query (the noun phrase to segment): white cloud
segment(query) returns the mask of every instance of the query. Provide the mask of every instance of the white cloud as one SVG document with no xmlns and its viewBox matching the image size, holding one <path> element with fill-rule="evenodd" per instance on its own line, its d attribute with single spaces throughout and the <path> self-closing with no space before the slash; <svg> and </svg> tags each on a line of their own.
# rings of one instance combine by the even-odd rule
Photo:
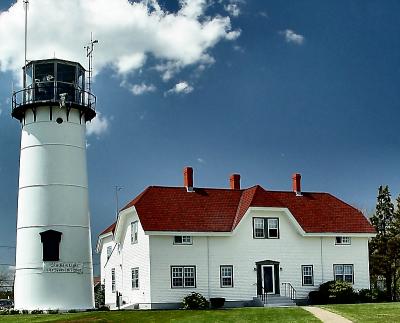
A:
<svg viewBox="0 0 400 323">
<path fill-rule="evenodd" d="M 302 45 L 304 41 L 304 36 L 297 34 L 292 30 L 288 29 L 284 30 L 286 31 L 281 31 L 280 34 L 284 36 L 287 43 L 292 43 L 299 45 Z"/>
<path fill-rule="evenodd" d="M 183 81 L 176 84 L 175 85 L 175 86 L 166 92 L 165 95 L 172 94 L 187 94 L 193 91 L 194 89 L 193 87 L 189 85 L 186 81 Z"/>
<path fill-rule="evenodd" d="M 235 17 L 239 16 L 240 12 L 240 9 L 238 5 L 234 3 L 230 3 L 226 5 L 224 5 L 224 9 L 231 15 Z"/>
<path fill-rule="evenodd" d="M 99 136 L 103 134 L 108 130 L 109 126 L 109 122 L 108 118 L 104 116 L 99 112 L 97 110 L 97 115 L 96 116 L 92 121 L 87 124 L 86 128 L 86 132 L 88 136 L 93 135 Z"/>
<path fill-rule="evenodd" d="M 203 63 L 204 58 L 210 57 L 209 51 L 219 42 L 224 39 L 231 40 L 237 38 L 240 32 L 232 30 L 230 18 L 217 13 L 211 16 L 206 15 L 206 8 L 212 3 L 205 0 L 179 0 L 180 8 L 178 12 L 169 12 L 160 8 L 156 0 L 129 1 L 125 0 L 36 0 L 30 2 L 28 18 L 28 59 L 40 59 L 52 57 L 54 52 L 60 58 L 86 63 L 86 56 L 83 48 L 88 42 L 90 32 L 94 32 L 94 38 L 100 41 L 96 45 L 94 57 L 94 72 L 97 73 L 105 67 L 110 66 L 122 75 L 139 69 L 145 64 L 149 55 L 170 68 L 161 71 L 166 80 L 186 66 Z M 22 0 L 19 0 L 6 11 L 0 12 L 0 44 L 8 44 L 0 48 L 0 71 L 15 71 L 18 75 L 24 59 L 24 14 Z"/>
<path fill-rule="evenodd" d="M 146 85 L 148 84 L 142 83 L 140 84 L 136 84 L 131 87 L 131 92 L 135 95 L 140 95 L 148 92 L 152 92 L 156 91 L 156 87 L 152 84 Z"/>
<path fill-rule="evenodd" d="M 198 163 L 203 164 L 205 163 L 205 160 L 203 158 L 199 157 L 198 156 L 197 161 Z"/>
<path fill-rule="evenodd" d="M 226 34 L 225 38 L 229 40 L 233 40 L 237 39 L 240 35 L 241 34 L 241 30 L 239 29 L 237 30 L 231 31 Z"/>
</svg>

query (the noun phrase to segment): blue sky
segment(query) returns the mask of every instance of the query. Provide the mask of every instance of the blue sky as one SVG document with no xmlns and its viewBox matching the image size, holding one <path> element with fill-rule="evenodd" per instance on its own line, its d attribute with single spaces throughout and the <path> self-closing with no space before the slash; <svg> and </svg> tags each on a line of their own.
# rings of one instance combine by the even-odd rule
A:
<svg viewBox="0 0 400 323">
<path fill-rule="evenodd" d="M 197 56 L 180 56 L 179 51 L 191 48 L 193 39 L 183 38 L 181 47 L 160 48 L 137 31 L 124 34 L 120 46 L 128 52 L 131 45 L 148 41 L 145 61 L 139 59 L 131 64 L 112 64 L 113 52 L 121 49 L 107 46 L 107 34 L 91 30 L 100 39 L 94 53 L 98 63 L 93 89 L 97 97 L 101 120 L 88 134 L 88 166 L 93 245 L 99 232 L 111 223 L 115 216 L 115 184 L 124 188 L 118 193 L 122 206 L 149 185 L 181 186 L 183 182 L 182 168 L 189 165 L 194 167 L 195 186 L 212 187 L 228 187 L 230 173 L 239 172 L 242 176 L 242 188 L 258 184 L 273 190 L 291 190 L 291 173 L 301 172 L 303 190 L 328 192 L 359 208 L 370 212 L 374 208 L 378 185 L 389 184 L 393 196 L 400 194 L 400 158 L 398 126 L 400 98 L 400 19 L 400 1 L 313 1 L 211 1 L 193 20 L 202 23 L 220 16 L 229 18 L 230 26 L 210 44 L 204 45 Z M 1 1 L 0 6 L 0 110 L 0 213 L 2 220 L 0 231 L 0 245 L 15 245 L 20 125 L 11 118 L 9 100 L 12 82 L 18 82 L 18 60 L 7 63 L 9 48 L 23 49 L 23 38 L 13 37 L 12 44 L 3 42 L 14 32 L 4 21 L 4 14 L 15 1 Z M 57 58 L 77 59 L 86 66 L 81 34 L 63 31 L 61 25 L 59 30 L 48 31 L 69 40 L 57 49 Z M 54 56 L 46 40 L 40 38 L 29 46 L 34 59 Z M 159 1 L 161 10 L 175 16 L 180 8 L 178 1 Z M 46 0 L 31 0 L 30 17 L 35 27 L 35 7 Z M 12 252 L 0 251 L 0 262 L 12 262 Z M 82 57 L 69 53 L 67 46 L 73 47 Z M 172 33 L 172 41 L 179 44 L 180 38 Z M 164 51 L 173 53 L 171 57 L 164 56 Z M 69 2 L 78 5 L 81 0 Z"/>
</svg>

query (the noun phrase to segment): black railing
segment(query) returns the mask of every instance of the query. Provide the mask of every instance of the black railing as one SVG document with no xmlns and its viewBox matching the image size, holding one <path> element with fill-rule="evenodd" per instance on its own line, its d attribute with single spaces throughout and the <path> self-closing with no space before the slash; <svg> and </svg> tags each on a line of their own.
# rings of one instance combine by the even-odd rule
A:
<svg viewBox="0 0 400 323">
<path fill-rule="evenodd" d="M 283 282 L 282 285 L 282 287 L 284 294 L 285 297 L 289 297 L 290 299 L 295 300 L 296 298 L 296 290 L 292 285 L 290 282 Z"/>
<path fill-rule="evenodd" d="M 32 104 L 38 102 L 58 102 L 61 104 L 75 104 L 89 108 L 95 111 L 96 103 L 96 96 L 89 92 L 72 83 L 58 81 L 56 82 L 51 81 L 49 82 L 37 82 L 19 91 L 13 92 L 12 99 L 12 108 L 13 110 L 23 105 Z"/>
<path fill-rule="evenodd" d="M 265 293 L 265 289 L 261 286 L 261 288 L 262 294 L 259 294 L 258 297 L 263 303 L 263 304 L 267 304 L 268 300 L 268 295 L 266 291 Z"/>
</svg>

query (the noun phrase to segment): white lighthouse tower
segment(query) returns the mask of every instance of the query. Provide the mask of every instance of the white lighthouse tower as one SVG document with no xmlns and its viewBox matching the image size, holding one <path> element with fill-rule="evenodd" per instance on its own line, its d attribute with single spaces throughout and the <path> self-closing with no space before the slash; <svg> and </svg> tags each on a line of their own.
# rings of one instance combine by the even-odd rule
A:
<svg viewBox="0 0 400 323">
<path fill-rule="evenodd" d="M 88 184 L 86 162 L 85 123 L 95 118 L 95 96 L 85 90 L 85 70 L 79 63 L 57 59 L 30 61 L 24 68 L 24 89 L 13 93 L 12 108 L 12 116 L 20 122 L 22 130 L 21 141 L 16 252 L 15 296 L 15 309 L 40 310 L 52 309 L 66 310 L 71 309 L 86 309 L 94 307 L 90 225 L 88 202 Z"/>
</svg>

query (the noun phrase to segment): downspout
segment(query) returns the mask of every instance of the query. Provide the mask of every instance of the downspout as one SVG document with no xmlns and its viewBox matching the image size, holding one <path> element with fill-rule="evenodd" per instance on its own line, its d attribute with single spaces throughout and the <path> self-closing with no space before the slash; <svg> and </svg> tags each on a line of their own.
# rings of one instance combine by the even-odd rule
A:
<svg viewBox="0 0 400 323">
<path fill-rule="evenodd" d="M 207 272 L 208 288 L 208 299 L 210 300 L 210 269 L 210 261 L 209 244 L 209 236 L 207 236 L 207 270 L 208 268 Z"/>
<path fill-rule="evenodd" d="M 323 238 L 321 235 L 320 240 L 320 251 L 321 267 L 321 275 L 322 273 L 321 278 L 321 285 L 324 281 L 324 274 L 323 257 Z"/>
</svg>

